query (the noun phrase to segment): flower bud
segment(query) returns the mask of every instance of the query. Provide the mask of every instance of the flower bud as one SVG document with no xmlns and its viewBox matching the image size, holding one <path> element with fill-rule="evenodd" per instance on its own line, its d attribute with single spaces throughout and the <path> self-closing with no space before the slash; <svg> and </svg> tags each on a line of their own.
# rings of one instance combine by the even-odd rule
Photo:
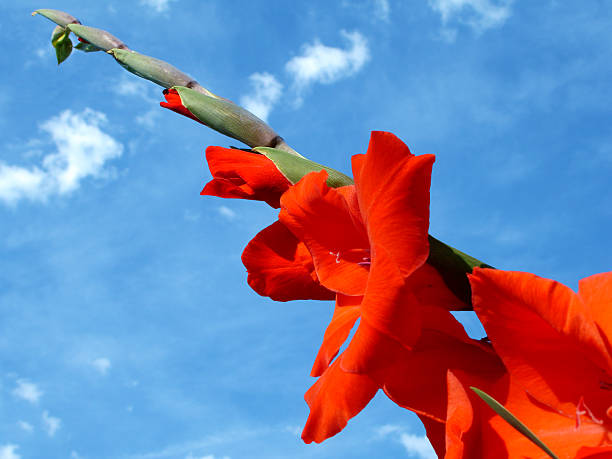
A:
<svg viewBox="0 0 612 459">
<path fill-rule="evenodd" d="M 53 22 L 62 27 L 65 27 L 69 24 L 80 24 L 80 21 L 69 14 L 62 11 L 50 9 L 39 9 L 31 13 L 34 17 L 37 13 Z"/>
<path fill-rule="evenodd" d="M 264 146 L 274 146 L 282 139 L 266 123 L 247 110 L 233 103 L 223 99 L 211 97 L 186 87 L 177 86 L 173 88 L 177 91 L 181 99 L 182 105 L 202 123 L 219 132 L 242 142 L 251 147 Z"/>
<path fill-rule="evenodd" d="M 82 39 L 85 40 L 90 44 L 105 51 L 108 51 L 114 48 L 124 49 L 124 50 L 129 48 L 116 37 L 103 30 L 78 24 L 70 24 L 66 28 Z"/>
</svg>

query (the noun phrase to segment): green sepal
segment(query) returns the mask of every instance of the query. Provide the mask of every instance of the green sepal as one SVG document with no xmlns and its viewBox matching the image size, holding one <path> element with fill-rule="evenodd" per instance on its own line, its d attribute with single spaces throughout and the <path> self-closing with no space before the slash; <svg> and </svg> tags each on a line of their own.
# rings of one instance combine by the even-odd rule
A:
<svg viewBox="0 0 612 459">
<path fill-rule="evenodd" d="M 71 41 L 69 37 L 70 31 L 67 29 L 58 25 L 54 29 L 51 37 L 51 41 L 52 45 L 55 49 L 56 53 L 56 57 L 59 65 L 68 58 L 72 51 L 73 46 Z"/>
<path fill-rule="evenodd" d="M 79 43 L 73 48 L 87 53 L 92 52 L 103 51 L 102 49 L 90 43 L 79 42 Z"/>
<path fill-rule="evenodd" d="M 87 41 L 95 47 L 102 50 L 107 51 L 116 48 L 125 48 L 126 46 L 116 37 L 104 30 L 79 24 L 71 24 L 66 27 L 79 37 Z"/>
<path fill-rule="evenodd" d="M 33 17 L 38 14 L 50 20 L 60 26 L 65 27 L 69 24 L 80 24 L 80 21 L 69 14 L 62 11 L 50 9 L 39 9 L 31 13 Z"/>
<path fill-rule="evenodd" d="M 297 183 L 304 176 L 309 173 L 324 170 L 328 173 L 327 185 L 334 188 L 350 185 L 354 184 L 353 180 L 345 174 L 302 157 L 283 150 L 264 147 L 258 147 L 253 150 L 264 155 L 273 162 L 282 174 L 293 184 Z"/>
<path fill-rule="evenodd" d="M 207 96 L 192 89 L 180 86 L 174 86 L 180 97 L 184 107 L 203 123 L 216 131 L 240 141 L 251 147 L 270 145 L 279 137 L 266 123 L 247 110 L 233 103 L 223 99 Z"/>
<path fill-rule="evenodd" d="M 430 253 L 427 262 L 436 269 L 441 276 L 448 288 L 461 300 L 468 305 L 471 305 L 471 288 L 467 274 L 471 273 L 474 267 L 487 268 L 493 268 L 493 267 L 444 243 L 429 234 Z"/>
<path fill-rule="evenodd" d="M 515 429 L 541 449 L 553 459 L 559 459 L 531 430 L 507 409 L 492 397 L 483 391 L 475 387 L 469 387 L 474 392 L 497 414 Z"/>
</svg>

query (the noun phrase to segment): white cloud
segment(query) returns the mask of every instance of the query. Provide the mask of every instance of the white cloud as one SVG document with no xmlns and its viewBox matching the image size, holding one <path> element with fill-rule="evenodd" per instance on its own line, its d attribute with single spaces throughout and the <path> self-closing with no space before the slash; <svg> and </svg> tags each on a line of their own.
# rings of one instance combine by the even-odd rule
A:
<svg viewBox="0 0 612 459">
<path fill-rule="evenodd" d="M 374 8 L 375 14 L 378 18 L 384 21 L 389 21 L 390 17 L 391 8 L 388 0 L 373 0 L 374 4 Z"/>
<path fill-rule="evenodd" d="M 140 4 L 149 7 L 153 8 L 156 12 L 160 13 L 168 10 L 170 3 L 177 0 L 140 0 Z"/>
<path fill-rule="evenodd" d="M 283 430 L 292 434 L 293 435 L 298 436 L 301 434 L 302 430 L 303 429 L 299 426 L 295 425 L 287 425 L 289 426 L 285 426 L 285 428 Z"/>
<path fill-rule="evenodd" d="M 362 15 L 364 15 L 371 19 L 387 22 L 390 20 L 391 7 L 389 1 L 390 0 L 342 0 L 341 6 L 345 8 L 349 8 L 357 12 Z"/>
<path fill-rule="evenodd" d="M 49 437 L 53 437 L 61 425 L 61 420 L 58 418 L 49 415 L 48 411 L 45 410 L 42 415 L 43 422 L 45 430 Z"/>
<path fill-rule="evenodd" d="M 9 165 L 0 162 L 0 201 L 12 206 L 22 199 L 28 199 L 32 201 L 46 201 L 49 196 L 67 194 L 78 189 L 82 180 L 87 177 L 107 177 L 109 172 L 103 168 L 108 160 L 121 156 L 123 149 L 123 145 L 101 130 L 100 126 L 106 122 L 106 116 L 102 113 L 86 108 L 82 113 L 75 114 L 68 110 L 63 111 L 59 115 L 48 120 L 41 125 L 41 129 L 49 134 L 56 147 L 56 152 L 45 156 L 40 165 L 29 168 Z"/>
<path fill-rule="evenodd" d="M 294 57 L 286 63 L 285 68 L 293 79 L 293 85 L 298 95 L 297 104 L 301 103 L 301 92 L 314 83 L 331 84 L 343 78 L 351 76 L 360 70 L 370 57 L 367 41 L 358 31 L 351 32 L 341 31 L 342 36 L 348 41 L 348 47 L 345 49 L 326 46 L 316 40 L 311 44 L 303 45 L 302 54 Z"/>
<path fill-rule="evenodd" d="M 101 375 L 105 375 L 111 367 L 111 362 L 108 358 L 102 357 L 101 358 L 97 358 L 92 361 L 91 364 L 97 372 L 98 371 Z"/>
<path fill-rule="evenodd" d="M 32 432 L 34 428 L 33 427 L 31 424 L 25 421 L 21 420 L 20 419 L 17 423 L 18 426 L 23 430 L 27 432 Z"/>
<path fill-rule="evenodd" d="M 375 430 L 377 438 L 381 439 L 391 435 L 400 443 L 401 443 L 410 457 L 420 459 L 436 459 L 437 456 L 427 437 L 423 435 L 417 435 L 406 433 L 403 427 L 395 425 L 383 425 Z"/>
<path fill-rule="evenodd" d="M 382 437 L 386 436 L 392 433 L 399 432 L 403 431 L 403 428 L 399 426 L 395 425 L 384 425 L 376 429 L 377 436 Z"/>
<path fill-rule="evenodd" d="M 446 25 L 454 20 L 468 25 L 478 32 L 501 25 L 506 21 L 511 14 L 511 10 L 510 6 L 513 0 L 428 0 L 430 7 L 440 14 L 444 25 Z M 446 32 L 447 38 L 453 39 L 457 31 L 451 30 Z"/>
<path fill-rule="evenodd" d="M 400 441 L 409 455 L 421 459 L 435 459 L 438 457 L 426 436 L 419 436 L 406 433 L 402 433 L 400 436 Z"/>
<path fill-rule="evenodd" d="M 0 459 L 19 459 L 22 457 L 14 451 L 19 448 L 18 447 L 17 445 L 11 444 L 5 444 L 7 445 L 0 446 Z"/>
<path fill-rule="evenodd" d="M 223 205 L 218 207 L 218 211 L 220 215 L 229 220 L 234 220 L 237 216 L 236 212 L 231 209 Z"/>
<path fill-rule="evenodd" d="M 194 456 L 190 453 L 189 455 L 184 458 L 187 459 L 216 459 L 216 456 L 212 455 L 200 456 Z M 230 459 L 229 456 L 222 456 L 224 457 L 220 457 L 217 459 Z"/>
<path fill-rule="evenodd" d="M 148 129 L 152 130 L 156 128 L 157 124 L 157 120 L 160 115 L 160 111 L 156 109 L 154 110 L 150 110 L 142 114 L 137 116 L 135 120 L 140 125 Z"/>
<path fill-rule="evenodd" d="M 272 108 L 279 99 L 282 93 L 283 86 L 274 76 L 266 72 L 261 73 L 254 73 L 248 78 L 252 87 L 252 93 L 241 97 L 240 104 L 245 108 L 250 111 L 263 120 L 267 121 L 268 116 Z"/>
<path fill-rule="evenodd" d="M 44 393 L 38 388 L 36 384 L 32 383 L 27 380 L 23 379 L 18 379 L 16 388 L 11 392 L 17 397 L 23 399 L 31 403 L 37 403 L 40 398 Z"/>
<path fill-rule="evenodd" d="M 141 80 L 133 76 L 126 75 L 124 74 L 114 85 L 113 83 L 112 89 L 116 94 L 124 96 L 144 96 L 148 97 L 147 95 L 149 91 L 149 86 Z"/>
</svg>

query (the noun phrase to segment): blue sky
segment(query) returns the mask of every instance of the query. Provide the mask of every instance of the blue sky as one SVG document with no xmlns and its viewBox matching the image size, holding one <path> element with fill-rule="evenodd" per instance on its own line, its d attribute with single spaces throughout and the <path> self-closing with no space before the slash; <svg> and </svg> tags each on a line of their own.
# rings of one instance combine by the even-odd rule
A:
<svg viewBox="0 0 612 459">
<path fill-rule="evenodd" d="M 612 112 L 612 15 L 605 2 L 461 0 L 248 1 L 190 0 L 56 1 L 50 5 L 24 0 L 0 5 L 3 50 L 0 103 L 0 397 L 0 459 L 53 458 L 191 459 L 389 457 L 432 458 L 417 419 L 379 395 L 341 434 L 320 445 L 304 445 L 298 437 L 308 413 L 302 395 L 314 381 L 308 375 L 333 306 L 324 302 L 276 303 L 256 295 L 247 286 L 239 254 L 252 236 L 275 219 L 276 212 L 261 203 L 203 197 L 198 193 L 210 177 L 203 156 L 206 145 L 237 145 L 234 141 L 158 106 L 162 89 L 123 71 L 108 55 L 76 53 L 58 68 L 49 40 L 53 24 L 29 13 L 40 7 L 68 11 L 85 24 L 109 30 L 137 51 L 167 60 L 217 94 L 248 106 L 266 119 L 298 152 L 349 174 L 351 154 L 365 152 L 370 130 L 388 130 L 402 138 L 415 154 L 436 153 L 431 202 L 431 234 L 499 268 L 528 271 L 575 286 L 580 278 L 610 269 L 612 134 L 609 129 Z M 471 333 L 479 333 L 474 317 L 461 314 Z"/>
</svg>

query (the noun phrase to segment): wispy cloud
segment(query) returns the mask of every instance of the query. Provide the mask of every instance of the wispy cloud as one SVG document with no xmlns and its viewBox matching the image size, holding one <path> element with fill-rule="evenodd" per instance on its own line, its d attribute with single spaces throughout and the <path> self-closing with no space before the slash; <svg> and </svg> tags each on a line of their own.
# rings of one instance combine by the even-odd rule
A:
<svg viewBox="0 0 612 459">
<path fill-rule="evenodd" d="M 17 448 L 18 450 L 18 445 L 12 444 L 5 444 L 7 445 L 0 446 L 0 459 L 21 459 L 20 455 L 16 453 Z"/>
<path fill-rule="evenodd" d="M 15 388 L 12 392 L 14 396 L 18 397 L 31 403 L 37 403 L 40 398 L 44 393 L 39 389 L 37 385 L 25 379 L 19 379 Z"/>
<path fill-rule="evenodd" d="M 187 459 L 230 459 L 229 456 L 226 456 L 220 457 L 212 455 L 200 456 L 194 456 L 190 453 L 189 455 L 184 458 Z"/>
<path fill-rule="evenodd" d="M 376 436 L 378 439 L 382 439 L 391 436 L 403 446 L 409 457 L 420 459 L 435 459 L 437 456 L 427 437 L 423 435 L 416 435 L 406 432 L 402 426 L 394 425 L 383 425 L 375 430 Z"/>
<path fill-rule="evenodd" d="M 32 432 L 34 428 L 33 427 L 31 424 L 25 421 L 21 420 L 20 419 L 17 423 L 18 426 L 23 430 L 27 432 Z"/>
<path fill-rule="evenodd" d="M 451 22 L 456 22 L 468 25 L 479 33 L 491 28 L 500 26 L 511 16 L 511 6 L 512 0 L 428 0 L 430 7 L 441 15 L 442 22 L 444 26 L 448 26 Z M 452 29 L 446 29 L 446 38 L 453 39 L 457 32 Z"/>
<path fill-rule="evenodd" d="M 72 113 L 69 109 L 43 123 L 40 128 L 48 134 L 55 145 L 56 152 L 46 155 L 40 164 L 29 168 L 4 164 L 0 161 L 0 200 L 9 205 L 14 205 L 22 199 L 45 202 L 49 196 L 67 194 L 78 189 L 82 180 L 87 177 L 107 177 L 110 173 L 103 167 L 108 160 L 121 156 L 124 146 L 99 128 L 106 122 L 106 117 L 103 113 L 87 109 L 80 113 Z"/>
<path fill-rule="evenodd" d="M 218 207 L 218 211 L 220 215 L 228 220 L 234 220 L 237 216 L 236 212 L 231 209 L 223 205 Z"/>
<path fill-rule="evenodd" d="M 388 0 L 373 0 L 374 6 L 374 11 L 377 18 L 384 21 L 389 21 L 390 18 L 391 8 Z"/>
<path fill-rule="evenodd" d="M 250 111 L 263 120 L 266 121 L 271 110 L 282 94 L 283 86 L 274 76 L 266 72 L 261 73 L 253 73 L 249 78 L 252 89 L 251 93 L 241 97 L 240 102 L 243 107 Z"/>
<path fill-rule="evenodd" d="M 42 413 L 43 425 L 45 430 L 49 437 L 53 437 L 58 430 L 61 426 L 61 419 L 51 416 L 46 410 Z"/>
<path fill-rule="evenodd" d="M 277 432 L 277 429 L 265 428 L 259 428 L 257 429 L 235 430 L 209 435 L 197 441 L 194 441 L 171 445 L 160 451 L 156 451 L 142 454 L 137 454 L 126 456 L 126 459 L 161 459 L 193 456 L 193 451 L 209 450 L 214 446 L 225 444 L 233 444 L 238 441 L 249 441 L 254 438 L 260 438 L 273 432 Z M 217 459 L 229 459 L 226 455 Z"/>
<path fill-rule="evenodd" d="M 329 84 L 350 76 L 358 72 L 370 58 L 370 54 L 366 38 L 357 31 L 350 32 L 341 31 L 342 37 L 349 43 L 345 49 L 341 48 L 326 46 L 317 39 L 313 43 L 304 45 L 302 49 L 302 54 L 294 57 L 286 63 L 285 68 L 293 80 L 293 86 L 297 95 L 296 103 L 299 105 L 302 101 L 302 93 L 314 83 Z"/>
<path fill-rule="evenodd" d="M 140 4 L 152 8 L 156 12 L 161 13 L 167 11 L 169 8 L 170 3 L 177 0 L 140 0 Z"/>
<path fill-rule="evenodd" d="M 109 370 L 111 367 L 111 362 L 109 359 L 105 357 L 100 357 L 102 358 L 97 358 L 92 361 L 91 363 L 92 367 L 102 375 L 106 375 Z"/>
<path fill-rule="evenodd" d="M 421 459 L 436 459 L 437 456 L 426 436 L 419 436 L 402 432 L 400 435 L 400 442 L 404 447 L 409 456 L 415 457 Z"/>
</svg>

